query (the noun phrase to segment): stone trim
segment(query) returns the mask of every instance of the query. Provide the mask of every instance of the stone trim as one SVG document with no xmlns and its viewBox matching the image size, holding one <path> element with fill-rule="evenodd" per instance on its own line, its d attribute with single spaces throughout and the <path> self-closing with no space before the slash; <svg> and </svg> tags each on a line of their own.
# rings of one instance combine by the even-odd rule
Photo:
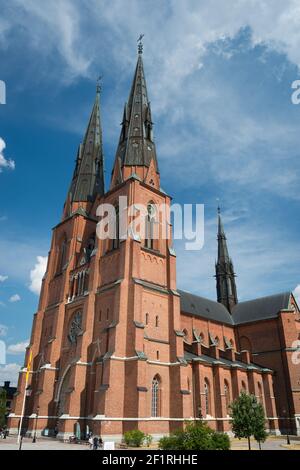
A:
<svg viewBox="0 0 300 470">
<path fill-rule="evenodd" d="M 133 282 L 136 284 L 141 285 L 151 290 L 154 290 L 162 293 L 169 294 L 169 290 L 166 288 L 162 286 L 145 281 L 141 280 L 142 279 L 133 278 Z"/>
<path fill-rule="evenodd" d="M 144 323 L 134 320 L 133 321 L 134 325 L 138 328 L 144 329 L 145 327 Z"/>
<path fill-rule="evenodd" d="M 153 342 L 164 344 L 170 344 L 169 341 L 160 339 L 152 338 L 154 337 L 148 337 L 145 333 L 144 338 L 144 339 L 148 341 Z"/>
<path fill-rule="evenodd" d="M 176 336 L 180 337 L 184 337 L 185 336 L 182 330 L 174 330 Z"/>
<path fill-rule="evenodd" d="M 176 290 L 165 287 L 157 284 L 151 283 L 151 282 L 136 278 L 132 278 L 134 283 L 140 285 L 141 285 L 147 289 L 157 291 L 166 294 L 171 294 L 180 297 L 180 295 Z"/>
<path fill-rule="evenodd" d="M 112 283 L 104 285 L 103 286 L 98 288 L 96 292 L 96 294 L 99 294 L 106 291 L 111 289 L 115 287 L 120 284 L 123 280 L 124 279 L 118 279 Z"/>
<path fill-rule="evenodd" d="M 177 366 L 182 364 L 179 362 L 180 361 L 171 363 L 169 362 L 163 362 L 151 360 L 147 360 L 147 363 L 150 364 L 164 366 Z"/>
<path fill-rule="evenodd" d="M 160 251 L 143 246 L 141 249 L 141 251 L 145 251 L 145 252 L 161 258 L 164 259 L 167 257 L 160 252 Z"/>
<path fill-rule="evenodd" d="M 37 419 L 48 419 L 71 420 L 78 420 L 101 421 L 130 421 L 128 422 L 137 421 L 141 422 L 143 421 L 147 422 L 152 421 L 170 421 L 174 422 L 195 421 L 229 421 L 233 419 L 229 417 L 213 417 L 211 416 L 199 418 L 193 417 L 182 418 L 160 417 L 146 417 L 142 418 L 134 417 L 129 418 L 115 417 L 111 417 L 100 415 L 96 415 L 95 417 L 75 416 L 71 416 L 66 414 L 59 417 L 55 416 L 41 416 L 39 415 Z M 12 415 L 12 414 L 8 417 L 15 418 L 20 418 L 22 415 Z M 267 420 L 277 420 L 277 417 L 266 417 Z M 36 419 L 35 415 L 31 416 L 25 416 L 26 418 L 31 419 Z M 281 419 L 287 419 L 286 417 Z M 295 419 L 294 417 L 290 419 Z"/>
</svg>

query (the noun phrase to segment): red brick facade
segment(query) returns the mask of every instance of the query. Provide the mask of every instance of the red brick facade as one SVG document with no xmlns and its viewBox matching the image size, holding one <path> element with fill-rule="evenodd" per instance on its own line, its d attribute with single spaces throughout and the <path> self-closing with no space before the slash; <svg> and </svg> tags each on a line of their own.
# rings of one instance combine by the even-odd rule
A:
<svg viewBox="0 0 300 470">
<path fill-rule="evenodd" d="M 62 222 L 54 228 L 46 275 L 43 281 L 38 310 L 34 317 L 30 346 L 34 358 L 30 381 L 31 395 L 27 398 L 24 426 L 30 433 L 34 428 L 37 408 L 39 412 L 37 430 L 46 434 L 52 434 L 57 430 L 60 436 L 73 434 L 78 422 L 83 433 L 89 430 L 119 440 L 125 431 L 138 428 L 155 436 L 161 436 L 183 425 L 184 420 L 205 419 L 214 429 L 230 431 L 228 405 L 243 389 L 256 395 L 265 407 L 268 429 L 277 433 L 284 408 L 291 427 L 295 430 L 294 415 L 300 413 L 299 366 L 291 366 L 290 352 L 286 349 L 299 335 L 299 312 L 282 312 L 277 319 L 239 326 L 207 318 L 205 311 L 195 314 L 181 310 L 181 298 L 176 286 L 176 259 L 171 239 L 158 238 L 150 249 L 137 237 L 129 238 L 113 245 L 111 240 L 102 241 L 95 237 L 97 220 L 96 211 L 100 203 L 117 204 L 119 196 L 127 196 L 129 204 L 170 204 L 170 197 L 162 192 L 154 156 L 149 165 L 122 165 L 116 158 L 110 191 L 92 201 L 67 201 Z M 21 372 L 12 414 L 9 423 L 11 430 L 18 428 L 24 391 L 25 373 Z M 272 329 L 272 335 L 265 334 Z"/>
</svg>

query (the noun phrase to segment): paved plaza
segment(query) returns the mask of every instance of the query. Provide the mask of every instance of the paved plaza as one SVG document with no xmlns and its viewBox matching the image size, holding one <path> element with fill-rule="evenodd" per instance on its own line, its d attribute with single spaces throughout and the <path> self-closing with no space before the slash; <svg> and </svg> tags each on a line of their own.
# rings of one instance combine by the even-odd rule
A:
<svg viewBox="0 0 300 470">
<path fill-rule="evenodd" d="M 47 438 L 39 438 L 34 444 L 30 438 L 23 438 L 22 450 L 27 450 L 89 450 L 89 446 L 85 443 L 79 444 L 69 444 L 55 439 Z M 282 437 L 274 438 L 276 437 L 270 437 L 262 446 L 262 450 L 300 450 L 300 441 L 291 439 L 291 446 L 286 446 L 286 439 Z M 11 436 L 4 440 L 0 438 L 0 451 L 5 450 L 18 450 L 18 446 L 16 436 Z M 248 450 L 248 444 L 246 439 L 240 440 L 236 439 L 232 439 L 232 450 Z M 258 450 L 258 446 L 255 441 L 251 441 L 252 449 Z M 157 448 L 153 445 L 150 450 L 154 450 Z"/>
</svg>

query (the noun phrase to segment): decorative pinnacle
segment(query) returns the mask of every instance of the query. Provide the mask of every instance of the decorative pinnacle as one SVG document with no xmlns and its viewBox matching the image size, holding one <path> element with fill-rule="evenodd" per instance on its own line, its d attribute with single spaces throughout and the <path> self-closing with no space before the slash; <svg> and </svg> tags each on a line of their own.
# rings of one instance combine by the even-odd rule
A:
<svg viewBox="0 0 300 470">
<path fill-rule="evenodd" d="M 143 44 L 142 40 L 144 36 L 144 34 L 140 34 L 140 35 L 137 41 L 138 43 L 138 54 L 142 54 L 143 52 Z"/>
<path fill-rule="evenodd" d="M 218 201 L 217 212 L 219 216 L 221 213 L 220 202 L 220 198 L 216 198 L 217 203 Z"/>
<path fill-rule="evenodd" d="M 101 75 L 97 78 L 97 82 L 96 89 L 97 94 L 100 94 L 102 89 L 101 80 L 102 82 L 103 75 Z"/>
</svg>

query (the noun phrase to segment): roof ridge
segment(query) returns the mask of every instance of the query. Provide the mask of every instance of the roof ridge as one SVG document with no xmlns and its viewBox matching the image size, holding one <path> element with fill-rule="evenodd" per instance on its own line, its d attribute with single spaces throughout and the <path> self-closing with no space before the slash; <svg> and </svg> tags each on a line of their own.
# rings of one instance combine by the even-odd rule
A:
<svg viewBox="0 0 300 470">
<path fill-rule="evenodd" d="M 244 304 L 248 302 L 252 302 L 255 301 L 269 298 L 279 296 L 287 295 L 291 295 L 292 293 L 292 291 L 283 291 L 275 294 L 265 295 L 266 296 L 257 297 L 255 298 L 242 301 L 241 301 L 235 306 L 239 305 Z"/>
</svg>

